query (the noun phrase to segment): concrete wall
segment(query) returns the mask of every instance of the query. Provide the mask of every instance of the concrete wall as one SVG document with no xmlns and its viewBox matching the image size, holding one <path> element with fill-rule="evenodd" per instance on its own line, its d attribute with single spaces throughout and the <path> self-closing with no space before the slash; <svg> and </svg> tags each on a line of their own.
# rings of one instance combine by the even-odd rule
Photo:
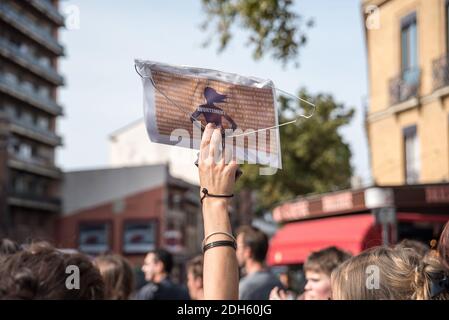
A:
<svg viewBox="0 0 449 320">
<path fill-rule="evenodd" d="M 167 167 L 164 165 L 157 165 L 153 166 L 129 167 L 68 172 L 64 175 L 63 198 L 64 202 L 63 207 L 63 215 L 69 215 L 89 208 L 120 199 L 135 193 L 161 186 L 167 181 Z"/>
</svg>

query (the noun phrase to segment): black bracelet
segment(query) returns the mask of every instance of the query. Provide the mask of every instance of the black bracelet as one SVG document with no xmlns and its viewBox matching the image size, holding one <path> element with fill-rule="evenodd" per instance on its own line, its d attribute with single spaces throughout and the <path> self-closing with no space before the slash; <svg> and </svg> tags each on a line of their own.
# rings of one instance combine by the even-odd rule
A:
<svg viewBox="0 0 449 320">
<path fill-rule="evenodd" d="M 201 198 L 201 204 L 202 204 L 204 199 L 207 195 L 207 197 L 226 198 L 230 198 L 234 196 L 233 194 L 227 195 L 220 195 L 210 194 L 206 188 L 203 188 L 201 192 L 203 193 L 203 196 Z"/>
<path fill-rule="evenodd" d="M 216 247 L 223 246 L 228 246 L 234 248 L 236 251 L 237 246 L 235 241 L 223 240 L 219 240 L 221 241 L 216 241 L 206 244 L 203 248 L 203 253 L 204 253 L 209 249 Z"/>
</svg>

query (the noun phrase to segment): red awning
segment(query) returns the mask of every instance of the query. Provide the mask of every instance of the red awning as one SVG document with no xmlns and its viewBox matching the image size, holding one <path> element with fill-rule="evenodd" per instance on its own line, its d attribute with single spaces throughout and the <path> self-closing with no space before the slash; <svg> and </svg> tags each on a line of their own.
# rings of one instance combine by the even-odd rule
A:
<svg viewBox="0 0 449 320">
<path fill-rule="evenodd" d="M 291 223 L 287 224 L 275 234 L 271 241 L 267 257 L 267 261 L 269 265 L 276 265 L 299 264 L 303 263 L 311 252 L 319 250 L 331 246 L 336 246 L 353 254 L 357 254 L 367 248 L 381 244 L 381 234 L 380 227 L 374 226 L 375 222 L 373 214 L 360 214 L 355 215 L 325 218 L 314 220 Z"/>
</svg>

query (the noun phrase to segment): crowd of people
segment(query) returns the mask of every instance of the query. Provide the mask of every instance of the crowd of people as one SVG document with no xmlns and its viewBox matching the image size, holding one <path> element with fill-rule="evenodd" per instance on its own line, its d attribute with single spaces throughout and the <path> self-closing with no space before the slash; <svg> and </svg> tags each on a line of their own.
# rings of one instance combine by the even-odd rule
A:
<svg viewBox="0 0 449 320">
<path fill-rule="evenodd" d="M 316 297 L 333 299 L 449 299 L 449 227 L 447 223 L 439 239 L 438 250 L 431 250 L 426 254 L 405 243 L 393 247 L 381 246 L 371 248 L 358 255 L 351 257 L 335 248 L 312 254 L 305 264 L 307 282 L 304 299 Z M 232 150 L 221 150 L 221 130 L 208 123 L 203 135 L 200 148 L 199 171 L 202 199 L 204 224 L 206 239 L 212 242 L 205 245 L 204 262 L 204 294 L 206 298 L 236 299 L 239 292 L 237 258 L 235 248 L 239 251 L 238 241 L 232 236 L 227 209 L 227 202 L 234 192 L 235 176 L 238 166 L 232 155 Z M 272 297 L 277 298 L 288 297 L 282 288 L 275 288 Z M 214 235 L 215 239 L 211 239 L 210 235 Z"/>
<path fill-rule="evenodd" d="M 444 228 L 437 245 L 430 247 L 415 241 L 405 240 L 394 246 L 381 246 L 370 248 L 355 256 L 336 247 L 330 247 L 311 253 L 303 265 L 306 282 L 303 293 L 294 292 L 288 283 L 267 268 L 265 260 L 268 249 L 268 237 L 260 230 L 251 226 L 242 227 L 233 235 L 228 210 L 229 200 L 233 195 L 238 166 L 231 153 L 221 149 L 221 130 L 209 124 L 206 128 L 202 139 L 198 166 L 201 186 L 200 193 L 204 227 L 203 253 L 191 259 L 186 266 L 187 279 L 185 287 L 172 281 L 173 256 L 165 249 L 154 249 L 147 254 L 141 269 L 148 283 L 137 289 L 135 273 L 125 257 L 114 254 L 107 254 L 91 257 L 82 253 L 58 249 L 46 242 L 34 242 L 20 245 L 7 238 L 0 241 L 0 299 L 61 299 L 162 300 L 166 299 L 187 300 L 217 299 L 244 300 L 318 300 L 341 299 L 348 300 L 371 299 L 449 300 L 449 222 Z M 74 287 L 68 284 L 68 271 L 71 266 L 76 266 L 79 283 Z"/>
</svg>

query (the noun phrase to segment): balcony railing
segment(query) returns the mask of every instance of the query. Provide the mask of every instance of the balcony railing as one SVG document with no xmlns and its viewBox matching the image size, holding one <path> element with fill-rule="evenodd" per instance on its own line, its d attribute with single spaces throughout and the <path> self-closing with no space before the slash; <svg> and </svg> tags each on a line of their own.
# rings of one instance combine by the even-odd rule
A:
<svg viewBox="0 0 449 320">
<path fill-rule="evenodd" d="M 64 16 L 63 16 L 59 13 L 57 9 L 50 1 L 46 0 L 26 0 L 37 9 L 44 14 L 49 18 L 55 23 L 61 26 L 65 25 L 64 24 Z"/>
<path fill-rule="evenodd" d="M 9 156 L 10 160 L 9 165 L 16 169 L 34 173 L 37 174 L 56 179 L 60 178 L 62 174 L 60 169 L 55 166 L 50 160 L 45 159 L 41 159 L 33 157 L 26 157 L 9 151 Z"/>
<path fill-rule="evenodd" d="M 53 196 L 45 195 L 41 195 L 34 193 L 30 192 L 18 191 L 13 189 L 9 193 L 9 202 L 15 205 L 21 206 L 25 206 L 29 207 L 30 206 L 41 209 L 54 211 L 60 209 L 61 203 L 61 199 Z"/>
<path fill-rule="evenodd" d="M 34 39 L 37 42 L 43 45 L 47 48 L 53 52 L 58 55 L 62 55 L 64 50 L 62 46 L 57 42 L 55 38 L 41 28 L 35 25 L 33 22 L 17 13 L 16 11 L 6 4 L 0 4 L 0 18 Z"/>
<path fill-rule="evenodd" d="M 47 129 L 42 128 L 29 121 L 22 119 L 18 119 L 13 115 L 7 113 L 3 111 L 0 111 L 0 119 L 7 125 L 12 126 L 7 131 L 12 131 L 25 136 L 29 138 L 34 139 L 52 146 L 57 146 L 62 145 L 62 138 L 54 132 Z"/>
<path fill-rule="evenodd" d="M 405 70 L 398 76 L 390 80 L 389 86 L 390 98 L 390 104 L 393 105 L 406 101 L 419 95 L 420 79 L 421 73 L 419 68 L 415 68 L 413 69 Z"/>
<path fill-rule="evenodd" d="M 24 88 L 18 83 L 0 74 L 0 90 L 16 98 L 26 102 L 41 109 L 54 115 L 62 115 L 62 107 L 58 105 L 55 101 L 50 99 Z"/>
<path fill-rule="evenodd" d="M 27 68 L 32 71 L 37 75 L 45 78 L 50 81 L 56 85 L 63 85 L 64 81 L 63 77 L 60 75 L 52 68 L 39 63 L 36 58 L 23 52 L 6 40 L 1 38 L 0 39 L 0 51 L 2 54 L 15 61 L 22 66 Z"/>
<path fill-rule="evenodd" d="M 29 163 L 35 165 L 44 167 L 52 169 L 57 170 L 57 167 L 54 166 L 53 162 L 47 159 L 42 159 L 31 157 L 27 157 L 12 153 L 10 153 L 10 157 L 15 160 L 16 160 Z"/>
<path fill-rule="evenodd" d="M 449 53 L 445 54 L 439 58 L 434 60 L 433 63 L 433 86 L 434 90 L 436 90 L 442 88 L 446 86 L 449 86 Z"/>
</svg>

